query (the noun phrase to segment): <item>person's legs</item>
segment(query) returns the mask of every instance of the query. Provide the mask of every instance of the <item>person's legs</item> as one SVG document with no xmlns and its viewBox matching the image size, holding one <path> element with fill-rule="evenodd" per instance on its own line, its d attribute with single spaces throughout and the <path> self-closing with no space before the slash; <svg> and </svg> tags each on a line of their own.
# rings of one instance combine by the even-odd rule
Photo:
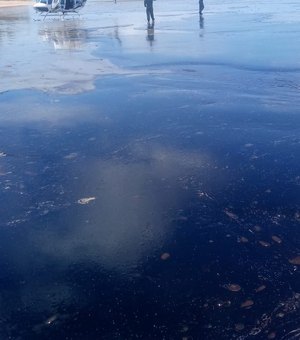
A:
<svg viewBox="0 0 300 340">
<path fill-rule="evenodd" d="M 149 13 L 152 20 L 153 21 L 154 21 L 154 17 L 153 6 L 150 6 L 149 9 Z"/>
<path fill-rule="evenodd" d="M 146 12 L 148 24 L 150 21 L 150 13 L 148 5 L 146 8 Z"/>
<path fill-rule="evenodd" d="M 203 0 L 199 0 L 199 12 L 201 15 L 204 8 L 204 4 Z"/>
</svg>

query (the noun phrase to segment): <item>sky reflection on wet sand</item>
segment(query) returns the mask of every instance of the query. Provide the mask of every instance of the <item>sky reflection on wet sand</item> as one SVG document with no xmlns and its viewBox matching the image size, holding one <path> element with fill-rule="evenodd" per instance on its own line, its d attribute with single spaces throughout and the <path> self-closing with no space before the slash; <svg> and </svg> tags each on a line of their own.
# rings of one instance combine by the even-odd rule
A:
<svg viewBox="0 0 300 340">
<path fill-rule="evenodd" d="M 206 4 L 206 11 L 201 26 L 194 2 L 169 4 L 165 2 L 155 2 L 156 25 L 150 42 L 145 22 L 144 8 L 135 2 L 101 3 L 103 12 L 93 12 L 101 4 L 91 1 L 84 10 L 82 19 L 34 21 L 33 13 L 24 9 L 20 18 L 7 11 L 0 25 L 1 70 L 0 75 L 0 175 L 1 220 L 0 265 L 1 320 L 0 336 L 5 339 L 242 339 L 291 339 L 299 337 L 300 297 L 299 286 L 300 224 L 299 189 L 299 70 L 297 55 L 300 44 L 295 43 L 297 24 L 292 13 L 299 6 L 292 1 L 289 8 L 249 2 L 240 7 L 229 2 Z"/>
</svg>

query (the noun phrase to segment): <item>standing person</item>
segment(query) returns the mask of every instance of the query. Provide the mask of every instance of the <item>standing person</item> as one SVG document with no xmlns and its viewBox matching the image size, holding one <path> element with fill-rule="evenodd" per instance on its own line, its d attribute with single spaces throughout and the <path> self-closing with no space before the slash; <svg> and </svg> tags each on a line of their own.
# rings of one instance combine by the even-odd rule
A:
<svg viewBox="0 0 300 340">
<path fill-rule="evenodd" d="M 153 0 L 144 0 L 144 5 L 146 8 L 146 13 L 147 17 L 148 25 L 150 24 L 150 17 L 152 20 L 152 25 L 154 25 L 154 22 L 155 18 L 154 20 L 153 5 Z"/>
<path fill-rule="evenodd" d="M 204 4 L 203 0 L 199 0 L 199 14 L 202 15 L 202 12 L 204 8 Z"/>
</svg>

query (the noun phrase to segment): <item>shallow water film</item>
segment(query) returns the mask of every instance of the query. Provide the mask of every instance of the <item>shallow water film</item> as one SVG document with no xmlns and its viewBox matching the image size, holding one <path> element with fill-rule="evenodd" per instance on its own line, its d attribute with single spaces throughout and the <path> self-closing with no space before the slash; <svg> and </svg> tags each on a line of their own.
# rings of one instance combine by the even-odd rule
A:
<svg viewBox="0 0 300 340">
<path fill-rule="evenodd" d="M 268 0 L 206 2 L 202 17 L 196 1 L 154 1 L 155 26 L 147 27 L 146 16 L 142 1 L 100 2 L 88 1 L 80 16 L 48 17 L 44 20 L 30 6 L 1 9 L 0 18 L 0 339 L 33 340 L 54 339 L 165 340 L 226 339 L 300 339 L 300 68 L 299 2 L 292 0 L 285 4 Z"/>
</svg>

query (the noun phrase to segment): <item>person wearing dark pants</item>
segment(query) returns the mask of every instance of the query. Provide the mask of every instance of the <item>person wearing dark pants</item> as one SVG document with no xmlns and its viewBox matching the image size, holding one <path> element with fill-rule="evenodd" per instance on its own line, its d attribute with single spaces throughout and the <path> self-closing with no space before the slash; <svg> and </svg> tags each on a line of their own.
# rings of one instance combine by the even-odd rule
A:
<svg viewBox="0 0 300 340">
<path fill-rule="evenodd" d="M 154 25 L 154 22 L 155 18 L 154 20 L 153 5 L 153 0 L 144 0 L 144 5 L 146 8 L 146 13 L 147 17 L 148 25 L 150 24 L 150 17 L 152 21 L 152 25 Z"/>
<path fill-rule="evenodd" d="M 203 0 L 199 0 L 199 14 L 201 15 L 204 8 L 204 1 Z"/>
</svg>

